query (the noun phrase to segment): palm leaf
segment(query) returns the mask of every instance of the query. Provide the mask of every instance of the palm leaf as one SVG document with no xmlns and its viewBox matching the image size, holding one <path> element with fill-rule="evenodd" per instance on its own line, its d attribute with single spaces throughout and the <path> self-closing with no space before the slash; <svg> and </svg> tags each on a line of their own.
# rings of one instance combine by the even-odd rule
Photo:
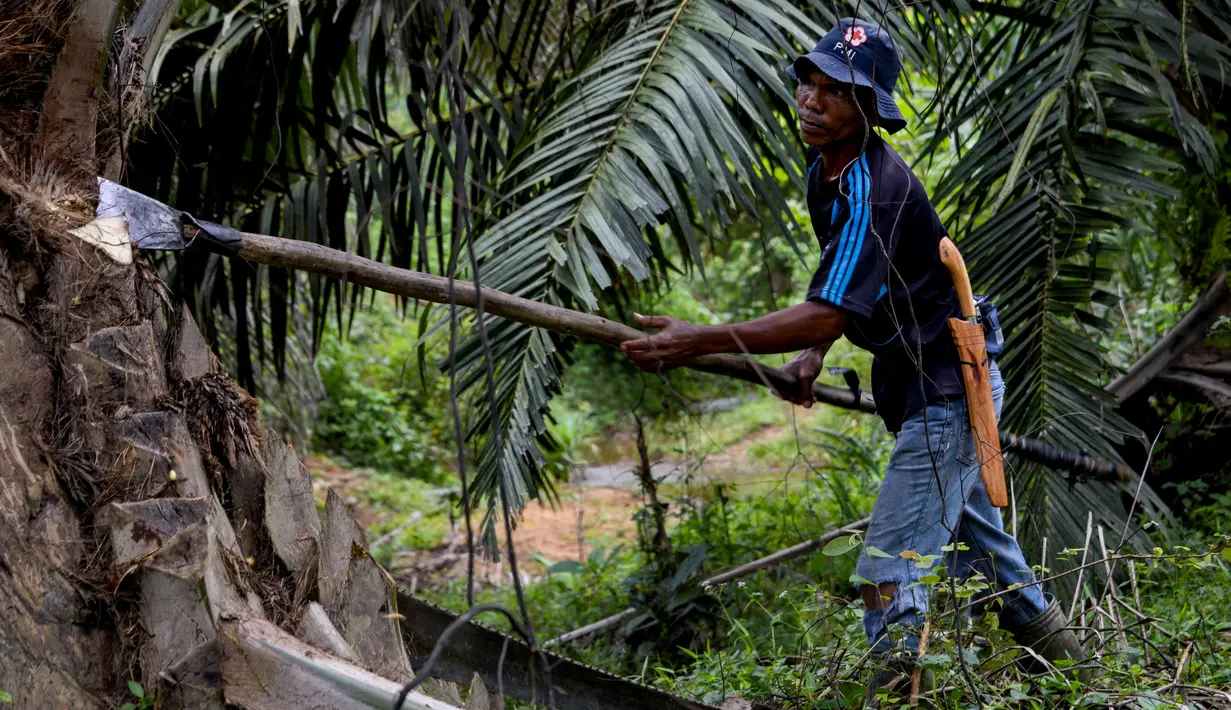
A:
<svg viewBox="0 0 1231 710">
<path fill-rule="evenodd" d="M 1220 157 L 1206 125 L 1227 82 L 1231 19 L 1224 4 L 1195 3 L 1201 26 L 1190 26 L 1159 1 L 1084 0 L 1068 5 L 1031 0 L 1013 6 L 945 0 L 905 8 L 894 4 L 797 7 L 781 0 L 684 0 L 447 4 L 434 0 L 299 0 L 234 5 L 185 4 L 183 20 L 164 42 L 155 66 L 157 119 L 131 152 L 130 184 L 184 209 L 426 270 L 452 273 L 543 302 L 591 308 L 617 297 L 619 284 L 663 273 L 662 239 L 671 237 L 698 267 L 702 236 L 725 227 L 734 212 L 760 205 L 777 218 L 789 214 L 770 166 L 788 166 L 791 181 L 801 178 L 781 65 L 843 14 L 860 14 L 889 28 L 910 65 L 931 74 L 925 102 L 918 102 L 925 141 L 921 157 L 946 167 L 934 200 L 964 250 L 978 282 L 1001 303 L 1009 333 L 1007 429 L 1036 432 L 1058 445 L 1111 455 L 1124 435 L 1137 435 L 1096 385 L 1113 375 L 1095 336 L 1106 324 L 1114 236 L 1148 199 L 1171 195 L 1164 176 L 1187 168 L 1213 170 Z M 480 449 L 479 492 L 492 495 L 503 475 L 516 503 L 551 490 L 536 466 L 546 406 L 558 383 L 566 340 L 495 320 L 484 321 L 491 353 L 473 338 L 456 352 L 455 372 L 472 396 L 486 390 L 485 358 L 494 364 L 495 410 L 477 406 L 470 430 Z M 252 368 L 284 352 L 285 314 L 294 299 L 267 290 L 286 274 L 234 273 L 216 259 L 190 253 L 167 267 L 177 289 L 188 296 L 204 329 L 229 328 Z M 1124 514 L 1109 488 L 1080 483 L 1070 495 L 1056 475 L 1022 468 L 1017 489 L 1037 503 L 1031 529 L 1072 547 L 1080 508 L 1118 525 Z M 357 302 L 358 293 L 311 278 L 306 285 L 317 326 Z M 238 326 L 249 301 L 271 310 L 271 327 Z"/>
<path fill-rule="evenodd" d="M 524 102 L 538 92 L 550 93 L 558 75 L 570 71 L 555 61 L 565 30 L 543 31 L 536 57 L 527 56 L 526 32 L 512 38 L 497 27 L 508 14 L 505 4 L 476 3 L 467 16 L 472 24 L 441 23 L 451 6 L 402 0 L 316 0 L 236 4 L 223 10 L 200 2 L 185 2 L 179 27 L 163 42 L 152 72 L 158 117 L 131 150 L 128 184 L 199 215 L 336 247 L 422 270 L 442 270 L 451 238 L 448 222 L 457 207 L 442 186 L 457 169 L 455 155 L 467 156 L 462 171 L 476 177 L 499 171 L 524 121 Z M 233 310 L 242 290 L 255 294 L 257 274 L 248 272 L 245 283 L 231 277 L 206 290 L 202 278 L 212 257 L 186 252 L 167 264 L 167 278 L 189 300 L 211 339 L 215 334 L 213 312 Z M 460 146 L 437 67 L 443 51 L 464 35 L 479 46 L 458 69 L 466 73 L 470 100 L 461 106 L 468 143 Z M 310 289 L 317 336 L 330 311 L 341 321 L 342 301 L 356 302 L 357 294 L 313 279 Z M 284 351 L 284 329 L 273 328 L 268 349 L 259 330 L 237 350 L 237 377 L 252 387 L 250 348 L 276 361 Z M 560 27 L 562 6 L 540 2 L 534 12 L 523 12 L 519 22 Z M 478 203 L 485 180 L 473 179 L 464 202 Z M 500 78 L 514 70 L 526 80 L 512 85 Z M 270 299 L 274 306 L 290 308 L 285 299 Z"/>
<path fill-rule="evenodd" d="M 656 268 L 650 233 L 665 226 L 700 268 L 698 236 L 707 226 L 728 224 L 732 210 L 755 209 L 751 194 L 770 201 L 773 213 L 789 214 L 769 165 L 792 165 L 799 181 L 796 140 L 784 127 L 790 101 L 780 59 L 794 51 L 791 38 L 804 18 L 789 3 L 746 0 L 732 4 L 701 0 L 662 0 L 652 3 L 616 2 L 585 31 L 605 44 L 592 61 L 559 87 L 549 111 L 540 113 L 522 135 L 491 189 L 501 200 L 487 200 L 492 217 L 476 226 L 473 248 L 481 258 L 480 278 L 485 285 L 537 300 L 594 309 L 621 270 L 643 280 Z M 484 440 L 475 487 L 478 494 L 491 494 L 504 474 L 516 505 L 550 488 L 539 472 L 536 439 L 545 435 L 544 413 L 562 368 L 554 337 L 515 323 L 490 322 L 499 407 L 495 413 L 481 409 L 471 431 Z M 484 354 L 473 339 L 463 346 L 456 365 L 466 388 L 480 383 Z M 801 36 L 813 36 L 821 29 L 808 23 Z"/>
<path fill-rule="evenodd" d="M 1089 0 L 1063 7 L 1034 2 L 1024 8 L 1036 13 L 1029 23 L 998 17 L 971 24 L 959 3 L 938 2 L 927 7 L 940 88 L 928 112 L 938 125 L 923 154 L 952 149 L 959 156 L 942 178 L 934 198 L 966 254 L 975 282 L 998 301 L 1008 337 L 1003 365 L 1009 389 L 1003 423 L 1007 430 L 1036 433 L 1062 447 L 1115 458 L 1125 438 L 1142 434 L 1116 413 L 1114 400 L 1098 386 L 1114 375 L 1096 336 L 1112 328 L 1108 320 L 1116 232 L 1133 226 L 1127 217 L 1152 199 L 1176 195 L 1161 178 L 1192 163 L 1209 170 L 1218 160 L 1207 128 L 1178 100 L 1185 90 L 1163 72 L 1180 61 L 1181 25 L 1165 6 L 1150 1 L 1127 8 L 1116 0 Z M 1051 549 L 1082 546 L 1087 511 L 1093 511 L 1096 523 L 1118 530 L 1127 523 L 1119 494 L 1110 484 L 1068 483 L 1062 474 L 1024 466 L 1015 472 L 1016 488 L 1031 510 L 1022 544 L 1033 551 L 1047 535 Z M 1189 60 L 1198 75 L 1225 83 L 1229 56 L 1221 42 L 1190 31 Z M 1142 498 L 1145 513 L 1157 519 L 1167 512 L 1148 485 Z M 925 46 L 924 38 L 912 37 L 904 43 Z M 940 62 L 940 56 L 974 60 Z"/>
</svg>

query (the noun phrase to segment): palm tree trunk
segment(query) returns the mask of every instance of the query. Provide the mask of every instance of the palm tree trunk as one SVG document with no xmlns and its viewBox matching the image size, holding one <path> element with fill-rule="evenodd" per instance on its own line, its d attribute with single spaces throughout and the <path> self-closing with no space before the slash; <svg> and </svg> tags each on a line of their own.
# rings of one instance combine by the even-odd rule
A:
<svg viewBox="0 0 1231 710">
<path fill-rule="evenodd" d="M 0 688 L 13 696 L 16 708 L 113 708 L 133 699 L 127 681 L 136 681 L 165 708 L 288 708 L 286 698 L 237 696 L 258 669 L 246 662 L 241 644 L 227 642 L 221 626 L 241 620 L 274 625 L 397 683 L 412 677 L 398 628 L 392 579 L 366 553 L 365 535 L 335 496 L 327 501 L 323 522 L 317 511 L 308 474 L 285 444 L 262 437 L 255 401 L 218 370 L 217 362 L 183 305 L 177 304 L 155 272 L 125 242 L 106 247 L 106 233 L 93 219 L 98 192 L 94 176 L 110 156 L 97 156 L 99 108 L 110 100 L 101 86 L 118 0 L 5 2 L 0 15 L 0 84 L 11 91 L 0 109 L 0 389 L 0 624 Z"/>
</svg>

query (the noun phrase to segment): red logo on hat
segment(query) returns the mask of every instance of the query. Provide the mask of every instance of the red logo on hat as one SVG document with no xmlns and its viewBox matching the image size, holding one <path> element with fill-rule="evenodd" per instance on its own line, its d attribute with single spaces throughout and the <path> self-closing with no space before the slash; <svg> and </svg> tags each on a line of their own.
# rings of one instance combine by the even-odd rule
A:
<svg viewBox="0 0 1231 710">
<path fill-rule="evenodd" d="M 863 26 L 857 25 L 852 25 L 847 30 L 844 38 L 847 43 L 854 47 L 858 46 L 867 41 L 867 35 Z"/>
</svg>

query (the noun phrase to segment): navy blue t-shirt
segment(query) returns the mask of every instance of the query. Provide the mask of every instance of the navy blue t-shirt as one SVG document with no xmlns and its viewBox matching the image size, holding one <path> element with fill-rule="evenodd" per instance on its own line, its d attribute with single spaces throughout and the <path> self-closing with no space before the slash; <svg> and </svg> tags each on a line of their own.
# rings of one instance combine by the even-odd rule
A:
<svg viewBox="0 0 1231 710">
<path fill-rule="evenodd" d="M 808 151 L 808 207 L 823 254 L 810 284 L 807 298 L 843 309 L 848 317 L 844 335 L 857 346 L 873 353 L 872 390 L 878 411 L 890 432 L 898 432 L 905 416 L 936 400 L 963 395 L 964 390 L 959 361 L 946 320 L 960 312 L 952 279 L 939 257 L 939 241 L 946 233 L 920 181 L 896 152 L 874 133 L 869 136 L 865 151 L 834 180 L 826 182 L 820 154 L 814 147 Z"/>
</svg>

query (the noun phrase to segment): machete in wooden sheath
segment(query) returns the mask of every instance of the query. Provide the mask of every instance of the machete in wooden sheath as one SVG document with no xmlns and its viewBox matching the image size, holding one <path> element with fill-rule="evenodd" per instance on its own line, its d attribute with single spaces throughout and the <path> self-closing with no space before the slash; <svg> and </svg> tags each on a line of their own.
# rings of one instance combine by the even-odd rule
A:
<svg viewBox="0 0 1231 710">
<path fill-rule="evenodd" d="M 302 271 L 396 295 L 439 304 L 455 303 L 464 308 L 476 308 L 480 291 L 471 282 L 397 268 L 314 243 L 240 231 L 200 219 L 100 177 L 100 197 L 95 224 L 112 238 L 130 241 L 137 249 L 171 251 L 198 248 L 250 262 Z M 639 330 L 605 318 L 523 298 L 485 287 L 481 289 L 485 313 L 564 335 L 578 337 L 615 346 L 627 340 L 646 336 Z M 1120 464 L 1057 449 L 1034 439 L 1009 435 L 1001 437 L 1002 446 L 1025 459 L 1082 476 L 1121 483 L 1129 482 L 1134 472 Z M 783 371 L 737 355 L 706 355 L 687 363 L 686 367 L 762 385 L 787 398 L 793 398 L 800 386 L 798 379 Z M 877 411 L 870 394 L 814 382 L 813 399 L 826 404 L 868 413 Z"/>
<path fill-rule="evenodd" d="M 951 274 L 957 294 L 962 318 L 949 318 L 949 325 L 961 364 L 970 424 L 983 483 L 992 505 L 1002 508 L 1009 504 L 1003 468 L 1003 460 L 990 378 L 990 368 L 983 327 L 979 321 L 971 285 L 964 261 L 953 242 L 946 236 L 940 240 L 940 258 Z"/>
<path fill-rule="evenodd" d="M 434 667 L 427 672 L 431 677 L 468 684 L 477 672 L 486 688 L 494 693 L 502 682 L 504 696 L 548 706 L 549 693 L 542 665 L 543 658 L 550 665 L 550 707 L 562 710 L 717 710 L 714 706 L 681 697 L 628 680 L 549 652 L 532 649 L 521 640 L 470 621 L 460 627 L 447 639 Z M 420 670 L 446 630 L 459 616 L 399 591 L 397 595 L 397 610 L 406 620 L 400 624 L 412 667 Z"/>
</svg>

